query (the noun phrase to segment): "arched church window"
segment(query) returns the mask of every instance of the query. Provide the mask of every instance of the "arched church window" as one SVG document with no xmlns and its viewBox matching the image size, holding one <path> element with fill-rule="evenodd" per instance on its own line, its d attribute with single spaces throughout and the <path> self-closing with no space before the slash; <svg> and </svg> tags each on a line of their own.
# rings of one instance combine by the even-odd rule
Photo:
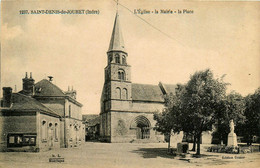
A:
<svg viewBox="0 0 260 168">
<path fill-rule="evenodd" d="M 113 60 L 113 56 L 111 55 L 109 55 L 109 62 L 112 62 Z"/>
<path fill-rule="evenodd" d="M 126 64 L 126 57 L 124 55 L 122 58 L 122 64 Z"/>
<path fill-rule="evenodd" d="M 125 80 L 125 74 L 124 70 L 120 69 L 118 72 L 118 79 L 121 80 Z"/>
<path fill-rule="evenodd" d="M 116 54 L 115 57 L 115 61 L 116 63 L 120 63 L 120 58 L 118 54 Z"/>
<path fill-rule="evenodd" d="M 121 77 L 121 72 L 119 70 L 118 74 L 118 78 L 120 81 Z"/>
<path fill-rule="evenodd" d="M 116 89 L 116 97 L 117 99 L 121 99 L 121 90 L 118 86 Z"/>
<path fill-rule="evenodd" d="M 125 87 L 122 92 L 122 99 L 126 99 L 124 100 L 128 99 L 128 95 L 127 90 Z"/>
</svg>

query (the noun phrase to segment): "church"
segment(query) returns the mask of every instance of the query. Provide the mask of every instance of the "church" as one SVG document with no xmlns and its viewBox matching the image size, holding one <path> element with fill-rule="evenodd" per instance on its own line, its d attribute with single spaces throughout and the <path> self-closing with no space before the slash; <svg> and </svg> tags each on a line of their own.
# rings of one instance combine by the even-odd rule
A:
<svg viewBox="0 0 260 168">
<path fill-rule="evenodd" d="M 132 83 L 131 78 L 131 66 L 127 63 L 128 54 L 125 47 L 120 25 L 119 16 L 117 12 L 116 14 L 112 34 L 108 51 L 107 52 L 107 65 L 105 68 L 105 79 L 101 99 L 101 110 L 100 114 L 101 118 L 100 131 L 100 136 L 102 141 L 111 142 L 160 142 L 164 141 L 164 135 L 158 132 L 153 129 L 156 123 L 153 117 L 154 112 L 161 112 L 164 107 L 164 100 L 163 95 L 171 92 L 175 92 L 176 85 L 167 85 L 160 82 L 158 85 Z"/>
</svg>

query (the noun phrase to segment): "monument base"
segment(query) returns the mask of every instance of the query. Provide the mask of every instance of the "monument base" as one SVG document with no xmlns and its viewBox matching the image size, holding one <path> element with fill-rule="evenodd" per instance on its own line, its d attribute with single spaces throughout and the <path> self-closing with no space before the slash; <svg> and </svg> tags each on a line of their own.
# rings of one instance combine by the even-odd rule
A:
<svg viewBox="0 0 260 168">
<path fill-rule="evenodd" d="M 227 146 L 238 146 L 237 143 L 237 135 L 234 133 L 229 133 L 228 135 L 228 139 Z"/>
</svg>

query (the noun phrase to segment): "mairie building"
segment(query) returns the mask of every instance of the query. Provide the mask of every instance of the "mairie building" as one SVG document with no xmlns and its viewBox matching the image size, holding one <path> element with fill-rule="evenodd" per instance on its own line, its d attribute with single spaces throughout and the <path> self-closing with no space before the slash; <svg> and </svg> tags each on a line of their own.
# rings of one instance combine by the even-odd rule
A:
<svg viewBox="0 0 260 168">
<path fill-rule="evenodd" d="M 1 102 L 0 115 L 0 151 L 29 151 L 33 152 L 44 151 L 56 148 L 68 148 L 80 146 L 85 140 L 85 127 L 82 123 L 82 117 L 81 110 L 82 104 L 76 100 L 76 91 L 74 90 L 63 91 L 50 80 L 44 79 L 36 83 L 31 74 L 29 78 L 26 72 L 26 76 L 22 79 L 23 83 L 23 89 L 19 92 L 14 93 L 11 87 L 3 87 L 3 97 Z"/>
</svg>

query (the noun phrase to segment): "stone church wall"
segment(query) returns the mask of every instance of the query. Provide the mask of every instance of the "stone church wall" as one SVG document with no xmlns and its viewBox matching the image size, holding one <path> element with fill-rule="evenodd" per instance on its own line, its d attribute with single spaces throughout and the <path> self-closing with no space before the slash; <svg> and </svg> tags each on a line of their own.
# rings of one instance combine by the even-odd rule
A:
<svg viewBox="0 0 260 168">
<path fill-rule="evenodd" d="M 111 142 L 133 142 L 137 141 L 152 142 L 156 142 L 163 141 L 163 137 L 162 135 L 158 135 L 155 130 L 153 130 L 154 124 L 155 126 L 155 122 L 153 119 L 153 113 L 149 113 L 131 112 L 112 112 L 111 115 Z M 131 128 L 131 123 L 134 122 L 134 119 L 139 116 L 143 116 L 146 117 L 149 121 L 151 125 L 150 130 L 150 138 L 148 139 L 137 140 L 136 130 L 135 128 Z"/>
<path fill-rule="evenodd" d="M 101 138 L 100 140 L 103 141 L 111 142 L 110 141 L 111 138 L 110 137 L 111 133 L 110 135 L 111 129 L 111 113 L 104 113 L 100 114 L 101 116 L 100 134 Z"/>
</svg>

